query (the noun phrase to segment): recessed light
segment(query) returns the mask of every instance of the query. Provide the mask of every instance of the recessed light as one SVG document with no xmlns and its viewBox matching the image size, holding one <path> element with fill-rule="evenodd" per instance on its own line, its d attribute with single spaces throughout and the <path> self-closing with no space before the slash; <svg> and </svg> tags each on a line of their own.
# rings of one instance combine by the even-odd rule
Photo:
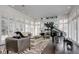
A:
<svg viewBox="0 0 79 59">
<path fill-rule="evenodd" d="M 65 12 L 66 15 L 68 12 Z"/>
<path fill-rule="evenodd" d="M 11 5 L 11 7 L 15 7 L 15 5 Z"/>
<path fill-rule="evenodd" d="M 21 6 L 24 7 L 24 5 Z"/>
<path fill-rule="evenodd" d="M 70 6 L 66 7 L 69 9 L 72 7 Z"/>
<path fill-rule="evenodd" d="M 45 19 L 47 18 L 42 18 Z"/>
<path fill-rule="evenodd" d="M 43 19 L 42 17 L 41 19 Z"/>
</svg>

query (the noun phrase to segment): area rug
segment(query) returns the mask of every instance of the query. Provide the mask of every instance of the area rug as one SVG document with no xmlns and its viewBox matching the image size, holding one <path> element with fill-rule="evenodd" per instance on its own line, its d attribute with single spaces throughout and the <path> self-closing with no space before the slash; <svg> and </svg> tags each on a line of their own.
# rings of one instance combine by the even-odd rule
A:
<svg viewBox="0 0 79 59">
<path fill-rule="evenodd" d="M 49 41 L 49 39 L 46 39 L 40 38 L 38 39 L 31 39 L 31 49 L 29 49 L 31 50 L 27 49 L 24 51 L 19 54 L 41 54 L 44 49 L 47 45 Z M 6 54 L 6 50 L 4 45 L 2 48 L 1 46 L 0 53 L 2 54 Z M 11 52 L 10 50 L 9 54 L 16 54 L 18 53 Z"/>
</svg>

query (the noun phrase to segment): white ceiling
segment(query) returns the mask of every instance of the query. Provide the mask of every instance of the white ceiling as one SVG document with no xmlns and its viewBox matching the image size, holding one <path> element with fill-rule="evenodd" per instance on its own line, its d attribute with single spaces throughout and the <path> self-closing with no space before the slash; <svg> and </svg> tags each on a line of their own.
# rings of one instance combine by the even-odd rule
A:
<svg viewBox="0 0 79 59">
<path fill-rule="evenodd" d="M 68 13 L 71 9 L 72 6 L 66 5 L 17 5 L 13 6 L 10 6 L 21 12 L 27 15 L 37 17 L 49 17 L 62 15 Z"/>
</svg>

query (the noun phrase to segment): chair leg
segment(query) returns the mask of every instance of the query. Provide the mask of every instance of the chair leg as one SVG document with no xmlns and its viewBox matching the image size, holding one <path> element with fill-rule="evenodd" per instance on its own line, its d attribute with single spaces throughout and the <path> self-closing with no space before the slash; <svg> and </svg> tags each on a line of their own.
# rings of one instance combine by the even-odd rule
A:
<svg viewBox="0 0 79 59">
<path fill-rule="evenodd" d="M 31 48 L 31 43 L 29 43 L 29 51 Z"/>
<path fill-rule="evenodd" d="M 9 53 L 8 49 L 7 51 L 7 55 Z"/>
<path fill-rule="evenodd" d="M 30 46 L 29 49 L 30 51 Z"/>
</svg>

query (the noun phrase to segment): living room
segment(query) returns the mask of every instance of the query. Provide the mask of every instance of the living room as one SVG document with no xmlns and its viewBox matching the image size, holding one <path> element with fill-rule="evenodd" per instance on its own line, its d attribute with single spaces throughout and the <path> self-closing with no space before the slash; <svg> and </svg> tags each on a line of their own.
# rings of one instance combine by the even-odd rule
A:
<svg viewBox="0 0 79 59">
<path fill-rule="evenodd" d="M 79 52 L 78 48 L 79 44 L 79 29 L 78 31 L 79 26 L 78 21 L 79 23 L 79 6 L 77 5 L 1 5 L 0 8 L 0 53 L 3 54 L 74 54 L 74 53 L 78 54 Z"/>
</svg>

